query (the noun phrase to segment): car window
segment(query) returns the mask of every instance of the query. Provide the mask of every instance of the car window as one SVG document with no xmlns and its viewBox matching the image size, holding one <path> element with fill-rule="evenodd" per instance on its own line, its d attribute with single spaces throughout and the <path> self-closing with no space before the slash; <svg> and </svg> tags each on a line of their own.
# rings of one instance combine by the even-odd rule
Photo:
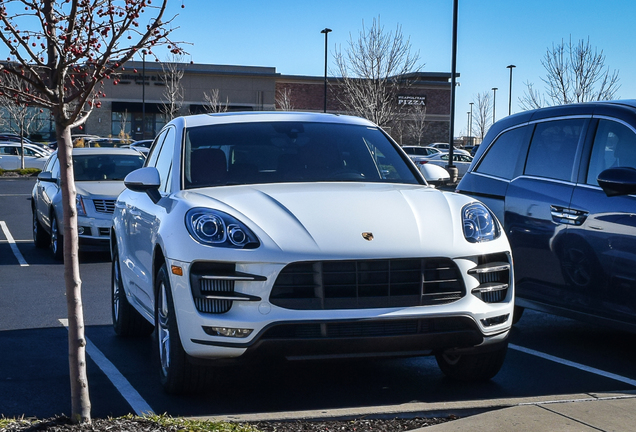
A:
<svg viewBox="0 0 636 432">
<path fill-rule="evenodd" d="M 260 122 L 254 123 L 225 124 L 188 128 L 185 136 L 184 173 L 185 187 L 190 188 L 229 184 L 240 184 L 318 181 L 354 181 L 397 182 L 415 184 L 420 182 L 393 145 L 378 128 L 362 126 L 308 122 Z"/>
<path fill-rule="evenodd" d="M 55 153 L 48 159 L 43 168 L 43 171 L 52 171 L 52 169 L 55 163 L 56 160 L 57 162 L 57 154 Z"/>
<path fill-rule="evenodd" d="M 161 183 L 160 190 L 165 193 L 168 189 L 168 182 L 171 177 L 171 170 L 174 153 L 174 148 L 176 135 L 174 127 L 170 127 L 167 131 L 165 139 L 156 161 L 155 165 L 160 174 Z"/>
<path fill-rule="evenodd" d="M 155 166 L 157 158 L 161 150 L 161 147 L 167 133 L 167 130 L 162 131 L 155 139 L 156 143 L 152 147 L 149 153 L 147 162 L 145 166 Z"/>
<path fill-rule="evenodd" d="M 509 180 L 513 178 L 519 158 L 520 154 L 525 147 L 525 143 L 527 132 L 527 127 L 521 127 L 507 131 L 500 135 L 488 149 L 475 170 L 477 172 Z"/>
<path fill-rule="evenodd" d="M 636 134 L 628 127 L 618 122 L 607 120 L 600 120 L 596 132 L 586 179 L 586 183 L 592 185 L 598 185 L 597 179 L 599 174 L 606 169 L 614 167 L 629 167 L 636 168 Z"/>
<path fill-rule="evenodd" d="M 18 155 L 18 152 L 16 147 L 10 146 L 4 146 L 0 147 L 0 154 L 7 155 Z"/>
<path fill-rule="evenodd" d="M 567 181 L 571 181 L 573 168 L 578 145 L 583 130 L 586 123 L 586 119 L 568 119 L 566 120 L 551 121 L 537 124 L 531 142 L 524 173 L 528 175 Z"/>
<path fill-rule="evenodd" d="M 144 157 L 140 155 L 108 154 L 92 154 L 88 155 L 73 155 L 73 165 L 75 181 L 117 181 L 124 180 L 127 174 L 143 166 L 144 162 Z"/>
</svg>

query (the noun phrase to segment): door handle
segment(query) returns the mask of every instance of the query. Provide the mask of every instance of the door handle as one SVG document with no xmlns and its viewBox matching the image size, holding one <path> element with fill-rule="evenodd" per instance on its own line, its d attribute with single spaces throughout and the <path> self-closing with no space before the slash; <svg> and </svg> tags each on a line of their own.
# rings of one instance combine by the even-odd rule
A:
<svg viewBox="0 0 636 432">
<path fill-rule="evenodd" d="M 553 221 L 564 224 L 579 226 L 583 224 L 587 218 L 589 214 L 589 212 L 582 210 L 567 208 L 560 206 L 551 205 L 551 213 Z"/>
</svg>

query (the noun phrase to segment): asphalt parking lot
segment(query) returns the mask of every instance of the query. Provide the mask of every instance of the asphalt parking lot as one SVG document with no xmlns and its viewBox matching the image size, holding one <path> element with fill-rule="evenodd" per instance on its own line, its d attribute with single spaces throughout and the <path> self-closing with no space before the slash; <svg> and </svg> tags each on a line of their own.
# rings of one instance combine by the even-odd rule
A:
<svg viewBox="0 0 636 432">
<path fill-rule="evenodd" d="M 214 387 L 204 394 L 178 397 L 164 394 L 159 385 L 151 338 L 125 339 L 116 337 L 110 326 L 110 262 L 107 254 L 82 254 L 80 259 L 89 361 L 89 384 L 94 417 L 118 416 L 130 413 L 150 411 L 178 416 L 235 416 L 264 413 L 309 411 L 324 412 L 352 409 L 379 412 L 386 407 L 439 406 L 460 407 L 481 401 L 553 398 L 569 395 L 633 391 L 636 387 L 636 335 L 597 327 L 528 310 L 512 333 L 510 349 L 503 369 L 490 383 L 464 384 L 450 381 L 441 374 L 433 358 L 382 359 L 373 361 L 272 363 L 220 369 Z M 49 251 L 35 248 L 31 239 L 31 216 L 29 194 L 34 180 L 0 180 L 0 351 L 0 415 L 46 417 L 71 411 L 67 357 L 66 304 L 64 294 L 63 265 L 53 259 Z"/>
</svg>

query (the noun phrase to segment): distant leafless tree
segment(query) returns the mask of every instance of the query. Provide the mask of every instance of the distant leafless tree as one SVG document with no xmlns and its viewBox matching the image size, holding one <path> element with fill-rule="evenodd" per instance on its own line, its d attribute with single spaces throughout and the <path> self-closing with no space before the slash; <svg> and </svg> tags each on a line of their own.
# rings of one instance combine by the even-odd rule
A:
<svg viewBox="0 0 636 432">
<path fill-rule="evenodd" d="M 342 94 L 338 99 L 348 112 L 368 119 L 381 126 L 385 126 L 396 119 L 396 114 L 400 108 L 396 100 L 399 92 L 411 86 L 414 81 L 410 79 L 408 74 L 419 72 L 422 66 L 418 65 L 419 53 L 412 53 L 410 40 L 404 37 L 399 24 L 394 32 L 385 32 L 379 18 L 374 20 L 371 27 L 367 29 L 364 25 L 356 40 L 350 35 L 348 47 L 344 52 L 338 48 L 334 55 L 337 70 L 341 78 Z"/>
<path fill-rule="evenodd" d="M 422 145 L 422 140 L 426 131 L 428 125 L 426 121 L 427 109 L 426 105 L 420 104 L 416 105 L 413 105 L 410 111 L 409 120 L 406 124 L 407 133 L 418 145 Z"/>
<path fill-rule="evenodd" d="M 7 114 L 8 118 L 4 126 L 20 136 L 21 148 L 21 168 L 25 169 L 24 158 L 24 137 L 42 129 L 44 125 L 44 120 L 42 116 L 43 110 L 39 107 L 33 105 L 18 97 L 18 93 L 4 92 L 0 95 L 0 108 Z M 16 76 L 8 74 L 2 74 L 0 79 L 5 87 L 17 89 L 26 90 L 28 86 L 25 82 Z"/>
<path fill-rule="evenodd" d="M 478 136 L 482 141 L 492 122 L 492 109 L 491 94 L 488 90 L 484 92 L 477 94 L 473 102 L 476 108 L 474 111 L 473 119 L 472 123 L 473 131 L 471 131 L 471 136 Z"/>
<path fill-rule="evenodd" d="M 285 111 L 292 111 L 294 108 L 292 103 L 291 94 L 291 89 L 287 88 L 282 90 L 278 90 L 276 96 L 276 103 L 279 109 Z"/>
<path fill-rule="evenodd" d="M 616 92 L 620 89 L 618 71 L 610 72 L 610 68 L 605 66 L 605 55 L 591 46 L 589 40 L 580 39 L 575 45 L 570 37 L 569 42 L 562 41 L 548 49 L 541 63 L 546 71 L 546 76 L 541 78 L 545 85 L 545 94 L 541 94 L 530 82 L 526 83 L 526 91 L 519 104 L 525 109 L 530 109 L 563 104 L 601 100 L 614 100 Z"/>
<path fill-rule="evenodd" d="M 167 122 L 178 116 L 184 101 L 184 93 L 181 81 L 184 75 L 184 71 L 181 66 L 180 57 L 174 55 L 171 60 L 172 61 L 161 63 L 162 71 L 162 77 L 165 83 L 165 88 L 161 100 L 161 106 L 160 110 L 165 116 Z"/>
<path fill-rule="evenodd" d="M 226 112 L 229 104 L 229 98 L 226 97 L 225 103 L 220 102 L 219 89 L 211 89 L 210 93 L 204 92 L 204 110 L 208 113 L 215 113 Z"/>
</svg>

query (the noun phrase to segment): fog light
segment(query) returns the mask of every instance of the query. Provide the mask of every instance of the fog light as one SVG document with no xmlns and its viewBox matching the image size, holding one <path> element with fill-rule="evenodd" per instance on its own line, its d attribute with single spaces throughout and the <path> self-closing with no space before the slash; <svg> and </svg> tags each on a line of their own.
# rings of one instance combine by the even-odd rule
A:
<svg viewBox="0 0 636 432">
<path fill-rule="evenodd" d="M 244 338 L 250 335 L 253 330 L 251 329 L 230 328 L 224 327 L 205 327 L 204 325 L 203 329 L 208 335 L 238 338 Z"/>
<path fill-rule="evenodd" d="M 481 323 L 486 327 L 492 326 L 494 325 L 501 324 L 507 321 L 509 317 L 509 314 L 499 316 L 491 318 L 483 319 L 482 318 Z"/>
</svg>

